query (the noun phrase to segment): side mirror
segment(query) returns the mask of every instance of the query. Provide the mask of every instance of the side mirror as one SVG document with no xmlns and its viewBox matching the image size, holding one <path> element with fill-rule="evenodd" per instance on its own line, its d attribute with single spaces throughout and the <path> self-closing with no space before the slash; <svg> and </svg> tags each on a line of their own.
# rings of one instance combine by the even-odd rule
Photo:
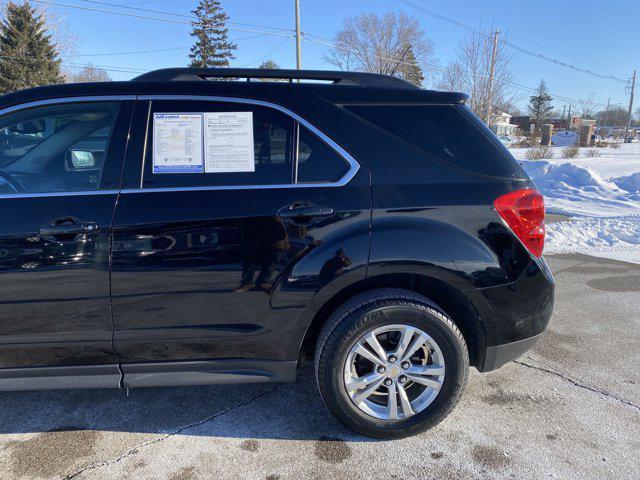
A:
<svg viewBox="0 0 640 480">
<path fill-rule="evenodd" d="M 87 169 L 92 168 L 96 166 L 96 162 L 92 152 L 88 151 L 76 150 L 71 150 L 71 163 L 74 169 L 79 170 Z"/>
</svg>

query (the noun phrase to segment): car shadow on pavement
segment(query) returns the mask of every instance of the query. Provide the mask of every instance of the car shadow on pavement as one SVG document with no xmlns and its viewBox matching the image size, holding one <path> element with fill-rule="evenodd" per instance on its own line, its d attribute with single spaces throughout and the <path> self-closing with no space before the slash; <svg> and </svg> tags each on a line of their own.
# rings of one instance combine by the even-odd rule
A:
<svg viewBox="0 0 640 480">
<path fill-rule="evenodd" d="M 82 430 L 155 434 L 173 434 L 241 438 L 334 440 L 341 439 L 366 442 L 373 440 L 355 434 L 338 423 L 323 404 L 316 387 L 313 369 L 308 365 L 301 369 L 296 383 L 282 384 L 223 385 L 196 387 L 131 389 L 128 396 L 125 390 L 77 390 L 6 392 L 0 393 L 0 434 L 38 433 Z"/>
</svg>

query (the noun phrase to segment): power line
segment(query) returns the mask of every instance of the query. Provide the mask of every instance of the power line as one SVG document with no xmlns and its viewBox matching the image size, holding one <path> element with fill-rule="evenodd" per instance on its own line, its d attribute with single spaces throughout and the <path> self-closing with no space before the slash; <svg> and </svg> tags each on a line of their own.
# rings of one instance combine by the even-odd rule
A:
<svg viewBox="0 0 640 480">
<path fill-rule="evenodd" d="M 177 47 L 158 49 L 142 50 L 130 51 L 107 53 L 79 54 L 74 54 L 73 57 L 83 57 L 106 56 L 113 56 L 124 55 L 137 54 L 152 53 L 172 51 L 178 50 L 182 50 L 190 48 L 190 46 L 186 46 L 182 47 Z"/>
<path fill-rule="evenodd" d="M 351 48 L 338 44 L 331 42 L 333 41 L 318 40 L 311 38 L 307 38 L 308 36 L 315 37 L 321 39 L 326 38 L 316 35 L 312 34 L 308 32 L 304 32 L 302 37 L 305 41 L 309 41 L 315 43 L 346 51 L 360 55 L 370 55 L 376 58 L 383 60 L 395 62 L 398 65 L 417 66 L 421 66 L 414 62 L 409 62 L 398 59 L 394 57 L 387 57 L 372 53 Z"/>
<path fill-rule="evenodd" d="M 171 51 L 179 50 L 183 50 L 191 48 L 191 46 L 182 46 L 180 47 L 175 47 L 158 49 L 138 50 L 133 51 L 113 52 L 107 52 L 88 54 L 75 54 L 69 57 L 71 58 L 80 57 L 107 56 L 112 56 L 123 55 L 136 54 L 153 53 Z M 258 35 L 254 35 L 233 39 L 229 39 L 230 42 L 237 42 L 262 36 L 261 34 L 256 34 Z"/>
<path fill-rule="evenodd" d="M 409 0 L 399 0 L 403 3 L 430 16 L 437 18 L 448 23 L 453 24 L 466 30 L 471 33 L 476 33 L 482 35 L 486 35 L 485 33 L 478 30 L 462 22 L 452 18 L 427 9 L 420 5 L 418 5 L 413 2 Z"/>
<path fill-rule="evenodd" d="M 202 23 L 198 22 L 183 20 L 173 19 L 144 15 L 107 10 L 91 7 L 69 4 L 45 0 L 33 0 L 34 2 L 52 6 L 78 9 L 88 11 L 111 14 L 121 16 L 148 20 L 152 20 L 175 24 L 190 25 L 202 25 Z M 233 28 L 228 28 L 228 30 L 275 36 L 287 37 L 291 38 L 293 36 L 291 33 L 275 32 L 261 31 L 235 27 Z"/>
<path fill-rule="evenodd" d="M 558 65 L 567 68 L 600 78 L 613 80 L 627 84 L 627 80 L 611 74 L 604 74 L 596 72 L 592 70 L 576 66 L 556 59 L 540 53 L 532 51 L 506 40 L 502 42 L 512 48 L 526 54 Z M 410 0 L 399 0 L 403 3 L 425 14 L 458 26 L 470 32 L 486 36 L 490 36 L 486 33 L 478 30 L 460 21 L 432 11 L 425 8 L 417 4 Z"/>
<path fill-rule="evenodd" d="M 512 43 L 512 42 L 505 40 L 504 43 L 510 47 L 521 52 L 561 66 L 597 77 L 605 79 L 609 79 L 614 80 L 620 82 L 627 83 L 627 80 L 611 75 L 603 74 L 595 72 L 591 70 L 580 67 L 560 61 L 542 54 L 530 51 Z"/>
<path fill-rule="evenodd" d="M 47 0 L 32 0 L 35 2 L 59 7 L 74 8 L 82 10 L 142 19 L 159 21 L 176 24 L 199 24 L 193 20 L 189 21 L 128 13 L 69 4 Z M 402 2 L 426 14 L 461 27 L 468 31 L 486 36 L 487 34 L 467 25 L 462 22 L 428 10 L 408 0 L 399 0 Z M 290 32 L 294 30 L 283 28 L 249 24 L 243 24 L 260 28 L 278 29 L 280 32 L 269 32 L 235 28 L 228 28 L 231 30 L 255 33 L 259 36 L 264 35 L 287 37 L 284 41 L 265 57 L 269 55 L 282 46 L 288 38 L 293 38 L 293 34 L 281 32 L 285 31 Z M 526 50 L 511 43 L 503 41 L 511 47 L 519 50 L 582 72 L 627 83 L 627 81 L 611 75 L 605 75 L 560 62 L 540 54 Z M 360 51 L 336 44 L 324 37 L 307 32 L 303 32 L 303 38 L 308 41 L 338 49 L 349 51 L 361 55 L 370 53 Z M 85 2 L 158 14 L 192 18 L 186 15 L 127 6 L 95 0 L 79 0 Z M 395 62 L 399 65 L 421 66 L 416 63 L 403 61 L 394 58 L 371 54 L 375 57 L 383 60 Z M 534 88 L 507 81 L 514 86 L 529 93 L 535 92 Z M 579 103 L 580 100 L 551 94 L 553 98 L 569 102 Z M 113 67 L 112 71 L 125 71 L 129 73 L 137 73 L 137 71 L 129 70 L 115 70 L 120 67 Z M 433 71 L 445 71 L 432 66 Z M 169 49 L 159 49 L 158 51 L 166 51 Z M 85 68 L 76 66 L 71 68 Z M 306 37 L 308 36 L 315 37 L 316 39 Z M 258 62 L 263 58 L 250 63 Z M 101 68 L 107 71 L 110 68 Z"/>
<path fill-rule="evenodd" d="M 289 39 L 290 38 L 286 38 L 281 42 L 274 48 L 266 54 L 258 59 L 251 62 L 243 65 L 238 68 L 245 68 L 259 62 L 264 59 L 268 57 L 283 46 Z"/>
<path fill-rule="evenodd" d="M 325 38 L 305 31 L 304 40 L 310 42 L 323 45 L 361 55 L 370 55 L 379 59 L 395 61 L 400 65 L 416 66 L 421 67 L 418 63 L 398 60 L 392 57 L 383 56 L 372 53 L 351 48 L 331 42 L 309 38 L 310 37 Z M 515 88 L 528 93 L 536 93 L 536 89 L 533 87 L 529 87 L 510 80 L 505 81 Z M 577 104 L 582 100 L 553 94 L 549 95 L 556 100 L 561 100 L 567 102 Z M 446 68 L 434 66 L 429 66 L 430 70 L 436 72 L 444 72 Z M 490 76 L 481 74 L 477 74 L 475 75 L 486 79 Z M 468 78 L 472 77 L 470 73 L 464 70 L 464 74 Z M 605 104 L 595 103 L 593 104 L 597 106 L 602 106 Z"/>
<path fill-rule="evenodd" d="M 130 69 L 123 67 L 116 66 L 98 65 L 83 65 L 75 63 L 65 62 L 60 61 L 60 65 L 68 68 L 83 69 L 87 67 L 93 67 L 93 68 L 110 72 L 127 73 L 139 73 L 144 72 L 147 70 L 139 69 Z M 0 55 L 0 57 L 12 62 L 16 63 L 20 63 L 26 61 L 33 61 L 38 62 L 41 60 L 26 56 L 14 56 Z"/>
<path fill-rule="evenodd" d="M 150 13 L 193 19 L 193 15 L 184 14 L 143 8 L 95 0 L 78 0 L 87 3 L 102 5 Z M 228 24 L 252 27 L 274 29 L 272 30 L 288 31 L 290 32 L 294 30 L 286 28 L 266 26 L 232 21 L 225 22 Z"/>
</svg>

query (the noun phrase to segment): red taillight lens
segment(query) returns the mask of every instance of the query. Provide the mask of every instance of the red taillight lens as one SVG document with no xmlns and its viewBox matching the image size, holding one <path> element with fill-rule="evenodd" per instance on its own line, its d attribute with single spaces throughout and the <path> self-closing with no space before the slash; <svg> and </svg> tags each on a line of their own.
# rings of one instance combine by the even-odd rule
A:
<svg viewBox="0 0 640 480">
<path fill-rule="evenodd" d="M 537 257 L 541 257 L 543 252 L 545 233 L 544 219 L 545 215 L 544 199 L 542 195 L 533 189 L 521 189 L 501 196 L 494 201 L 494 207 L 496 210 L 525 246 L 531 253 Z"/>
</svg>

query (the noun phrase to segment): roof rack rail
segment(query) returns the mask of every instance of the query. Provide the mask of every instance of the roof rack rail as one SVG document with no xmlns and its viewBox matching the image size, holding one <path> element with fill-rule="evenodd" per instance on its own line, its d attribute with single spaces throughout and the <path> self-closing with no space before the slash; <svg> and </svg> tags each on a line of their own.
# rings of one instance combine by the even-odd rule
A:
<svg viewBox="0 0 640 480">
<path fill-rule="evenodd" d="M 356 72 L 308 70 L 274 69 L 213 68 L 168 68 L 151 71 L 134 78 L 133 81 L 196 81 L 219 78 L 239 78 L 248 80 L 265 78 L 276 79 L 284 79 L 290 82 L 297 80 L 313 80 L 328 81 L 338 85 L 357 85 L 365 87 L 410 88 L 419 88 L 412 84 L 396 77 L 378 74 Z"/>
</svg>

